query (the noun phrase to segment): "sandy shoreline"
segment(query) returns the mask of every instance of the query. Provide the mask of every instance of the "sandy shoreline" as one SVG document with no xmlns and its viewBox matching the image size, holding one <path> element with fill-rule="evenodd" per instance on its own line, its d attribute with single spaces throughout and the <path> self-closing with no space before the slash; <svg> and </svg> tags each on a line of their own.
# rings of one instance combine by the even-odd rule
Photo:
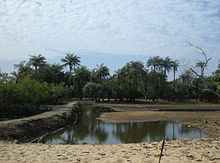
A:
<svg viewBox="0 0 220 163">
<path fill-rule="evenodd" d="M 145 162 L 152 163 L 158 162 L 158 155 L 160 152 L 162 142 L 141 143 L 133 144 L 109 145 L 56 145 L 34 144 L 29 143 L 27 144 L 20 144 L 6 143 L 0 142 L 0 163 L 29 162 L 39 162 L 56 163 L 60 162 L 64 163 L 69 162 L 75 163 L 79 162 L 88 163 L 93 163 L 97 162 L 101 163 L 141 163 Z M 170 141 L 166 141 L 162 158 L 161 163 L 174 163 L 201 162 L 208 163 L 206 162 L 215 163 L 220 162 L 220 138 L 201 138 L 199 139 L 189 139 Z"/>
</svg>

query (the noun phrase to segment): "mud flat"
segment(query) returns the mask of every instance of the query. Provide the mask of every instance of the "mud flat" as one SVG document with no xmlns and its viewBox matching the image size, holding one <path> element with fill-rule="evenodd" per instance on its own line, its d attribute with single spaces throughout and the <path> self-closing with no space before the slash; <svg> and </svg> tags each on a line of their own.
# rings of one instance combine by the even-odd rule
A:
<svg viewBox="0 0 220 163">
<path fill-rule="evenodd" d="M 109 122 L 120 123 L 135 122 L 158 121 L 173 121 L 202 129 L 206 134 L 217 137 L 220 137 L 220 104 L 208 105 L 209 104 L 203 105 L 159 105 L 137 104 L 98 104 L 99 107 L 107 107 L 117 111 L 115 112 L 110 112 L 102 114 L 99 119 Z"/>
</svg>

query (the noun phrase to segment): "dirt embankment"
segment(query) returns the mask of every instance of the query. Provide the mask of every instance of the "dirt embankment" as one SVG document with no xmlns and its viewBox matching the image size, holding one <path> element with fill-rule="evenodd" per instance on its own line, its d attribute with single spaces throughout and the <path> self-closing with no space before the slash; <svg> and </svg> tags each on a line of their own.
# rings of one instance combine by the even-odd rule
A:
<svg viewBox="0 0 220 163">
<path fill-rule="evenodd" d="M 0 139 L 5 140 L 16 140 L 20 142 L 28 142 L 36 138 L 51 132 L 67 125 L 76 120 L 77 116 L 76 116 L 80 111 L 81 104 L 77 102 L 71 102 L 51 111 L 42 113 L 42 114 L 37 115 L 25 118 L 12 120 L 4 121 L 0 122 Z"/>
</svg>

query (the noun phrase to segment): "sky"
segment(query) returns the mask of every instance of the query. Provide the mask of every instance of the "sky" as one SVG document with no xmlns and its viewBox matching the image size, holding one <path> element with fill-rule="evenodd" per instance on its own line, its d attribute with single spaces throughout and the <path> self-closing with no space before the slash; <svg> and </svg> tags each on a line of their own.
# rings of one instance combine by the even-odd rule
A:
<svg viewBox="0 0 220 163">
<path fill-rule="evenodd" d="M 208 58 L 212 58 L 209 63 L 207 71 L 207 75 L 216 70 L 220 56 L 220 0 L 52 0 L 0 0 L 0 67 L 2 72 L 13 72 L 13 65 L 29 58 L 29 55 L 41 54 L 46 57 L 49 63 L 59 63 L 61 58 L 63 58 L 67 52 L 73 52 L 82 59 L 80 61 L 90 69 L 94 68 L 98 64 L 103 63 L 109 67 L 112 73 L 127 63 L 132 60 L 141 60 L 146 66 L 147 58 L 155 56 L 160 56 L 164 59 L 167 55 L 174 60 L 179 60 L 181 64 L 179 69 L 179 73 L 192 66 L 197 62 L 204 59 L 198 50 L 188 45 L 188 41 L 204 49 L 207 54 Z"/>
</svg>

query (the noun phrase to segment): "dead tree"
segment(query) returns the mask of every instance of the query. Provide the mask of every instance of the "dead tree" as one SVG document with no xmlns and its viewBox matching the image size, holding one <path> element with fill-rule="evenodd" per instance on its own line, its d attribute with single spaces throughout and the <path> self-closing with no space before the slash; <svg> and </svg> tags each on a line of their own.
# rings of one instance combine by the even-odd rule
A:
<svg viewBox="0 0 220 163">
<path fill-rule="evenodd" d="M 190 68 L 190 69 L 195 75 L 201 79 L 203 84 L 203 88 L 196 88 L 202 90 L 202 92 L 210 92 L 214 94 L 218 97 L 220 98 L 220 95 L 216 92 L 208 87 L 208 84 L 206 80 L 205 81 L 204 72 L 206 67 L 207 69 L 208 62 L 213 58 L 208 58 L 206 52 L 200 47 L 193 44 L 189 42 L 189 46 L 193 47 L 200 51 L 200 52 L 204 57 L 204 61 L 201 61 L 197 63 L 197 67 L 200 67 L 201 69 L 201 74 L 197 73 L 193 68 Z M 194 85 L 193 87 L 195 87 Z"/>
<path fill-rule="evenodd" d="M 197 65 L 200 67 L 201 67 L 201 75 L 199 75 L 196 71 L 191 68 L 190 69 L 195 75 L 203 79 L 204 79 L 204 73 L 206 66 L 207 68 L 208 62 L 213 58 L 207 58 L 207 55 L 205 51 L 200 47 L 193 44 L 189 42 L 189 45 L 199 50 L 200 52 L 204 57 L 204 61 L 199 62 Z"/>
</svg>

